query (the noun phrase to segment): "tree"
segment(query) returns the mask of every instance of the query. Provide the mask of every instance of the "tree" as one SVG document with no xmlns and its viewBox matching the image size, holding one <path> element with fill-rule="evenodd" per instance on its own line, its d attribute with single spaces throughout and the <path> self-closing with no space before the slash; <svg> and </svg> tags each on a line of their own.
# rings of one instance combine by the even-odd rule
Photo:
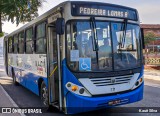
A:
<svg viewBox="0 0 160 116">
<path fill-rule="evenodd" d="M 154 33 L 153 32 L 149 32 L 144 35 L 144 39 L 145 45 L 147 45 L 153 41 L 155 41 L 156 37 Z"/>
<path fill-rule="evenodd" d="M 146 53 L 147 51 L 147 55 L 149 51 L 148 50 L 148 46 L 153 40 L 153 43 L 156 39 L 156 37 L 154 33 L 153 32 L 149 32 L 144 35 L 144 40 L 145 44 L 147 47 L 146 51 L 147 49 Z M 153 47 L 153 53 L 154 51 L 154 45 Z"/>
<path fill-rule="evenodd" d="M 25 23 L 23 22 L 28 22 L 32 20 L 38 16 L 38 8 L 42 6 L 42 2 L 44 2 L 44 0 L 0 0 L 0 33 L 2 33 L 2 24 L 3 24 L 2 22 L 7 20 L 13 22 L 11 23 L 15 23 L 15 21 L 17 25 L 22 22 Z"/>
</svg>

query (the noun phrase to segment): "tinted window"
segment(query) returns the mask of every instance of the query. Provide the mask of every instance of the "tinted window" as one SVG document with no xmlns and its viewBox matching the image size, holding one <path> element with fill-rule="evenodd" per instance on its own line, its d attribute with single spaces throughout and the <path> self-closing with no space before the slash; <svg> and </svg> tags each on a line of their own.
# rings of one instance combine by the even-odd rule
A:
<svg viewBox="0 0 160 116">
<path fill-rule="evenodd" d="M 43 23 L 39 24 L 36 28 L 36 53 L 46 53 L 46 43 L 45 30 L 45 23 Z"/>
<path fill-rule="evenodd" d="M 26 53 L 33 53 L 33 45 L 32 38 L 33 32 L 32 28 L 31 28 L 27 30 L 26 33 Z"/>
<path fill-rule="evenodd" d="M 14 43 L 13 44 L 14 48 L 13 46 L 14 52 L 15 53 L 19 52 L 18 51 L 18 38 L 16 34 L 14 37 Z"/>
<path fill-rule="evenodd" d="M 19 34 L 19 53 L 24 53 L 24 32 L 23 32 Z"/>
<path fill-rule="evenodd" d="M 8 41 L 9 49 L 9 53 L 12 53 L 12 37 L 9 37 Z"/>
</svg>

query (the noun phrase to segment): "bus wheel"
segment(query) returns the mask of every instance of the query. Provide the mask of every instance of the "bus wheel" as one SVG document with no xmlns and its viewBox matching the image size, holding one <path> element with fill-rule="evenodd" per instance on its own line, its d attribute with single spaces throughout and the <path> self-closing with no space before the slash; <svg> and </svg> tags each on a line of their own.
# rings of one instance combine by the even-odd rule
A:
<svg viewBox="0 0 160 116">
<path fill-rule="evenodd" d="M 13 70 L 12 71 L 13 84 L 17 86 L 20 84 L 16 81 L 16 79 L 15 74 Z"/>
<path fill-rule="evenodd" d="M 44 80 L 41 85 L 41 91 L 40 96 L 42 101 L 44 105 L 48 107 L 48 91 L 46 86 L 44 82 Z"/>
</svg>

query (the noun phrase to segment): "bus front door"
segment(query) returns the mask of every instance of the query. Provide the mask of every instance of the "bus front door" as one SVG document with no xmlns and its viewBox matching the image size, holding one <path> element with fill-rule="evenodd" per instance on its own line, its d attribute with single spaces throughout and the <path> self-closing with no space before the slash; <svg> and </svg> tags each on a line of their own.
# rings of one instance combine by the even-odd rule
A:
<svg viewBox="0 0 160 116">
<path fill-rule="evenodd" d="M 54 23 L 50 24 L 48 26 L 48 46 L 47 50 L 48 48 L 47 52 L 48 51 L 47 55 L 48 53 L 47 59 L 48 57 L 48 78 L 49 82 L 48 80 L 49 84 L 49 103 L 52 105 L 58 106 L 59 102 L 59 82 L 58 78 L 59 80 L 58 75 L 58 58 L 57 43 L 56 28 Z"/>
</svg>

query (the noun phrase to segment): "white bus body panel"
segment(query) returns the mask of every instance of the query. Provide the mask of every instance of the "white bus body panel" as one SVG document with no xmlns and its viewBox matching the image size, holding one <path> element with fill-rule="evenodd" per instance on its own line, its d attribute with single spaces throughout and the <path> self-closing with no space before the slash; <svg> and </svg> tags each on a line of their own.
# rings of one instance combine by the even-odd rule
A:
<svg viewBox="0 0 160 116">
<path fill-rule="evenodd" d="M 45 77 L 47 77 L 47 67 L 46 54 L 8 54 L 8 64 L 13 67 L 23 70 L 27 71 L 34 74 Z"/>
</svg>

